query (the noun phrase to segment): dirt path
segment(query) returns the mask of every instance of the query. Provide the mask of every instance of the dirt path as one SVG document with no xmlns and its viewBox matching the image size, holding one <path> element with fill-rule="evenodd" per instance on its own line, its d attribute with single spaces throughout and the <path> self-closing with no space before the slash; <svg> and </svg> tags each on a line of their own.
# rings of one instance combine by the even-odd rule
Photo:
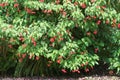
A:
<svg viewBox="0 0 120 80">
<path fill-rule="evenodd" d="M 120 80 L 120 77 L 116 76 L 91 76 L 87 77 L 79 77 L 75 78 L 69 77 L 65 78 L 67 77 L 53 77 L 55 78 L 51 77 L 46 77 L 48 78 L 44 77 L 33 77 L 31 78 L 29 77 L 25 78 L 27 77 L 17 78 L 9 78 L 11 77 L 5 78 L 0 78 L 0 80 Z"/>
</svg>

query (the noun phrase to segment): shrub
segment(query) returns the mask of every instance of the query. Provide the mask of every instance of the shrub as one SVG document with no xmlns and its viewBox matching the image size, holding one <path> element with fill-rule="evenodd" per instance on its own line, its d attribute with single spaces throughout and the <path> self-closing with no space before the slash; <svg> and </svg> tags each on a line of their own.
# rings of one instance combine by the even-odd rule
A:
<svg viewBox="0 0 120 80">
<path fill-rule="evenodd" d="M 1 0 L 0 3 L 0 41 L 1 46 L 0 48 L 2 52 L 0 52 L 1 55 L 0 60 L 0 72 L 6 71 L 13 68 L 15 76 L 39 75 L 43 75 L 49 72 L 51 73 L 61 71 L 65 73 L 71 71 L 80 73 L 80 70 L 83 69 L 87 72 L 100 61 L 106 62 L 110 64 L 110 69 L 117 69 L 118 73 L 120 70 L 120 59 L 119 61 L 120 53 L 120 31 L 119 33 L 120 25 L 120 14 L 116 12 L 114 8 L 107 6 L 107 1 L 103 0 L 32 0 L 18 0 L 20 1 L 14 0 Z M 5 56 L 6 58 L 2 57 Z"/>
</svg>

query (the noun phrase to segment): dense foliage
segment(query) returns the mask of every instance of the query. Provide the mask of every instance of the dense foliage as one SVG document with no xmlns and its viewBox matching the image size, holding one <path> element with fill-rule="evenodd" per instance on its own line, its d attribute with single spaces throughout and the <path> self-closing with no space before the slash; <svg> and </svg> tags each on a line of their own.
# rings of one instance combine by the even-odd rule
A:
<svg viewBox="0 0 120 80">
<path fill-rule="evenodd" d="M 109 64 L 109 69 L 115 69 L 119 74 L 120 68 L 120 14 L 117 8 L 113 8 L 109 2 L 105 0 L 0 0 L 0 72 L 8 72 L 12 70 L 15 76 L 40 75 L 45 75 L 54 73 L 55 74 L 60 74 L 57 72 L 61 71 L 65 73 L 70 72 L 75 72 L 80 73 L 80 69 L 84 69 L 86 73 L 101 61 Z"/>
</svg>

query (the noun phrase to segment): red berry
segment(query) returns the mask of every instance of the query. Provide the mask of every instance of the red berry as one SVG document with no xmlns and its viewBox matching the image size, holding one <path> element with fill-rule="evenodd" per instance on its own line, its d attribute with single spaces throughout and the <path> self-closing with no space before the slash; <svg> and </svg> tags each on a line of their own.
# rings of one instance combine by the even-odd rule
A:
<svg viewBox="0 0 120 80">
<path fill-rule="evenodd" d="M 20 35 L 19 39 L 22 43 L 24 40 L 25 39 L 21 36 Z"/>
<path fill-rule="evenodd" d="M 36 56 L 36 60 L 39 60 L 40 57 L 38 56 Z"/>
<path fill-rule="evenodd" d="M 1 2 L 0 7 L 5 7 L 5 5 L 6 4 L 2 3 Z"/>
<path fill-rule="evenodd" d="M 98 33 L 96 29 L 93 33 L 95 35 Z"/>
<path fill-rule="evenodd" d="M 85 72 L 89 72 L 89 71 L 88 67 L 86 70 L 85 68 Z"/>
<path fill-rule="evenodd" d="M 86 8 L 86 4 L 84 3 L 83 2 L 80 6 L 84 9 Z"/>
<path fill-rule="evenodd" d="M 109 24 L 109 20 L 105 20 L 107 21 L 104 23 Z"/>
<path fill-rule="evenodd" d="M 72 70 L 73 74 L 76 70 Z"/>
<path fill-rule="evenodd" d="M 98 20 L 97 23 L 97 25 L 100 25 L 101 21 L 102 20 Z"/>
<path fill-rule="evenodd" d="M 62 14 L 64 17 L 68 14 L 64 11 L 63 10 Z"/>
<path fill-rule="evenodd" d="M 61 62 L 61 60 L 58 59 L 57 62 L 59 65 Z"/>
<path fill-rule="evenodd" d="M 20 57 L 19 62 L 22 62 L 24 60 L 21 58 Z"/>
<path fill-rule="evenodd" d="M 47 13 L 47 10 L 43 10 L 44 13 Z"/>
<path fill-rule="evenodd" d="M 48 64 L 46 65 L 49 67 L 52 65 Z"/>
<path fill-rule="evenodd" d="M 12 45 L 9 44 L 8 46 L 10 49 L 13 48 Z"/>
<path fill-rule="evenodd" d="M 97 0 L 91 0 L 92 4 L 93 3 Z"/>
<path fill-rule="evenodd" d="M 80 73 L 79 69 L 77 72 L 78 73 Z"/>
<path fill-rule="evenodd" d="M 32 37 L 31 39 L 34 46 L 36 46 L 36 42 L 34 38 Z"/>
<path fill-rule="evenodd" d="M 29 59 L 33 59 L 31 58 L 35 55 L 33 54 L 31 55 L 29 55 Z"/>
<path fill-rule="evenodd" d="M 37 12 L 32 11 L 32 10 L 28 8 L 26 9 L 27 13 L 31 14 L 35 14 Z"/>
<path fill-rule="evenodd" d="M 58 39 L 61 41 L 62 41 L 65 39 L 63 38 Z"/>
<path fill-rule="evenodd" d="M 120 24 L 119 22 L 118 27 L 120 30 Z"/>
<path fill-rule="evenodd" d="M 52 10 L 47 10 L 47 13 L 52 13 Z"/>
<path fill-rule="evenodd" d="M 33 45 L 36 46 L 36 42 L 33 42 Z"/>
<path fill-rule="evenodd" d="M 75 72 L 80 73 L 80 71 L 78 70 L 72 70 L 73 74 Z"/>
<path fill-rule="evenodd" d="M 60 0 L 56 0 L 55 4 L 56 2 L 56 4 L 60 4 Z"/>
<path fill-rule="evenodd" d="M 98 17 L 95 16 L 91 16 L 95 19 Z"/>
<path fill-rule="evenodd" d="M 105 9 L 107 7 L 105 6 L 101 6 L 102 9 Z"/>
<path fill-rule="evenodd" d="M 89 32 L 85 33 L 89 36 L 92 34 Z"/>
<path fill-rule="evenodd" d="M 82 68 L 84 65 L 85 64 L 81 64 Z"/>
<path fill-rule="evenodd" d="M 31 14 L 36 14 L 36 12 L 32 11 Z"/>
<path fill-rule="evenodd" d="M 54 38 L 50 38 L 50 42 L 54 43 L 53 42 L 56 40 Z"/>
<path fill-rule="evenodd" d="M 68 72 L 64 69 L 60 70 L 64 73 L 66 73 Z"/>
<path fill-rule="evenodd" d="M 23 60 L 26 56 L 26 54 L 22 54 L 22 55 Z"/>
<path fill-rule="evenodd" d="M 109 72 L 110 75 L 113 75 L 114 73 L 111 69 Z"/>
<path fill-rule="evenodd" d="M 96 8 L 100 8 L 100 6 L 96 6 Z"/>
<path fill-rule="evenodd" d="M 15 8 L 19 6 L 19 4 L 17 3 L 15 4 L 14 5 Z"/>
<path fill-rule="evenodd" d="M 97 53 L 99 49 L 97 47 L 94 52 Z"/>
<path fill-rule="evenodd" d="M 75 7 L 77 4 L 78 6 L 78 2 L 74 2 Z"/>
<path fill-rule="evenodd" d="M 23 44 L 22 47 L 25 48 L 27 47 L 27 44 Z"/>
<path fill-rule="evenodd" d="M 60 8 L 60 12 L 63 12 L 64 11 L 63 8 Z"/>
<path fill-rule="evenodd" d="M 39 0 L 40 2 L 44 2 L 44 0 Z"/>
<path fill-rule="evenodd" d="M 87 16 L 86 19 L 90 20 L 91 19 L 90 16 Z"/>
</svg>

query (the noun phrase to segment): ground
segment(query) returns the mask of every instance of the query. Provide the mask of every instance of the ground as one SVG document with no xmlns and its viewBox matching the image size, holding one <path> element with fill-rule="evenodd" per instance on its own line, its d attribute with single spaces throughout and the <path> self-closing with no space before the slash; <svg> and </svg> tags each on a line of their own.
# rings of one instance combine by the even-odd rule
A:
<svg viewBox="0 0 120 80">
<path fill-rule="evenodd" d="M 69 77 L 53 77 L 55 78 L 51 77 L 46 77 L 48 78 L 44 77 L 31 77 L 33 78 L 29 77 L 26 77 L 22 78 L 24 77 L 18 78 L 9 78 L 11 77 L 7 78 L 9 77 L 5 78 L 0 78 L 0 80 L 120 80 L 120 77 L 116 76 L 100 76 L 94 75 L 96 76 L 89 76 L 85 77 L 87 76 L 83 77 L 75 77 L 77 78 L 73 77 L 75 78 Z"/>
</svg>

